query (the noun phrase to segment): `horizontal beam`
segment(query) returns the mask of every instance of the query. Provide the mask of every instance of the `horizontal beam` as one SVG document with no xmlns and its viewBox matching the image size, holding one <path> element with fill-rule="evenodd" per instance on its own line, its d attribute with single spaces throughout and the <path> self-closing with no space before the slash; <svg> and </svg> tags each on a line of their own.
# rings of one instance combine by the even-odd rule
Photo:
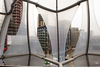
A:
<svg viewBox="0 0 100 67">
<path fill-rule="evenodd" d="M 34 54 L 30 54 L 37 57 L 46 61 L 48 61 L 54 64 L 59 65 L 59 62 L 53 60 L 40 55 Z"/>
<path fill-rule="evenodd" d="M 25 54 L 21 54 L 13 55 L 5 55 L 7 56 L 3 55 L 4 58 L 8 58 L 13 57 L 22 56 L 29 55 L 29 53 Z"/>
<path fill-rule="evenodd" d="M 81 5 L 79 4 L 85 1 L 88 1 L 86 0 L 82 0 L 75 3 L 67 7 L 57 11 L 55 10 L 50 9 L 37 3 L 30 0 L 23 0 L 23 1 L 33 4 L 37 7 L 39 7 L 48 11 L 50 11 L 56 13 L 64 11 L 69 9 L 78 5 Z"/>
<path fill-rule="evenodd" d="M 78 5 L 81 5 L 79 4 L 85 1 L 88 1 L 86 0 L 82 0 L 80 1 L 79 1 L 67 7 L 57 11 L 60 12 L 61 12 L 69 9 L 74 7 Z"/>
<path fill-rule="evenodd" d="M 61 61 L 62 65 L 64 65 L 68 63 L 73 61 L 79 57 L 84 56 L 82 55 L 86 55 L 85 52 L 84 54 L 80 54 L 76 56 L 74 56 L 74 57 L 62 62 Z"/>
<path fill-rule="evenodd" d="M 88 55 L 100 56 L 100 54 L 88 53 Z"/>
<path fill-rule="evenodd" d="M 78 5 L 81 5 L 79 4 L 85 1 L 88 1 L 86 0 L 82 0 L 75 3 L 67 7 L 57 11 L 55 10 L 50 9 L 37 3 L 30 0 L 23 0 L 23 1 L 36 5 L 36 7 L 39 7 L 48 11 L 55 12 L 53 13 L 60 12 L 61 12 L 69 9 Z M 12 13 L 14 6 L 14 5 L 17 1 L 18 0 L 14 0 L 14 2 L 12 3 L 10 11 L 7 13 L 0 12 L 0 14 L 5 15 L 10 15 Z"/>
<path fill-rule="evenodd" d="M 37 7 L 39 7 L 48 11 L 50 11 L 56 13 L 56 10 L 53 10 L 41 5 L 37 3 L 30 0 L 23 0 L 23 1 L 33 4 Z"/>
</svg>

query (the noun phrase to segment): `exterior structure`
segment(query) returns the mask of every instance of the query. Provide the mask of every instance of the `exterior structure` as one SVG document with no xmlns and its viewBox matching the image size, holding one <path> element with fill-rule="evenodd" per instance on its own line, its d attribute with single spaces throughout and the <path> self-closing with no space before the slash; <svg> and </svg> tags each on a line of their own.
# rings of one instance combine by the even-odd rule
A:
<svg viewBox="0 0 100 67">
<path fill-rule="evenodd" d="M 21 22 L 22 14 L 22 6 L 23 8 L 22 0 L 17 0 L 17 3 L 16 1 L 12 14 L 12 18 L 11 16 L 10 20 L 7 33 L 5 40 L 5 46 L 4 51 L 8 50 L 7 49 L 7 44 L 9 47 L 10 43 L 9 45 L 10 41 L 9 43 L 8 41 L 12 40 L 15 35 L 16 35 Z M 7 41 L 7 39 L 8 39 L 8 40 Z"/>
<path fill-rule="evenodd" d="M 80 34 L 80 30 L 79 32 L 78 28 L 72 28 L 71 31 L 71 46 L 74 47 L 75 47 L 78 41 L 79 36 Z"/>
<path fill-rule="evenodd" d="M 11 35 L 16 35 L 17 32 L 20 24 L 21 23 L 22 11 L 22 7 L 23 5 L 21 0 L 18 0 L 15 4 L 12 15 L 12 17 L 11 17 L 8 29 L 8 33 L 6 34 Z"/>
<path fill-rule="evenodd" d="M 47 28 L 40 14 L 38 16 L 38 20 L 37 33 L 38 38 L 42 47 L 42 48 L 46 54 L 49 53 L 49 55 L 52 51 L 50 39 Z"/>
<path fill-rule="evenodd" d="M 51 53 L 52 47 L 51 48 L 50 38 L 48 32 L 48 31 L 44 22 L 43 19 L 39 13 L 38 18 L 38 24 L 37 28 L 38 26 L 37 30 L 37 34 L 39 35 L 37 35 L 41 44 L 42 47 L 46 54 L 49 50 L 49 53 Z M 67 37 L 66 43 L 66 47 L 72 46 L 71 45 L 71 26 L 70 26 Z M 67 47 L 66 49 L 68 49 Z M 63 30 L 63 32 L 64 32 L 64 31 Z"/>
</svg>

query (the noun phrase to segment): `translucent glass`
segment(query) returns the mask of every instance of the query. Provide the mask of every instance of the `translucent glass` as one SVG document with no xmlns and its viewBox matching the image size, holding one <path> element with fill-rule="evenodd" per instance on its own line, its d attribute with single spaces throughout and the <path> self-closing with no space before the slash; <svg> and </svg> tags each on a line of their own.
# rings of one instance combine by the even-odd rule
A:
<svg viewBox="0 0 100 67">
<path fill-rule="evenodd" d="M 77 2 L 79 0 L 65 0 L 61 1 L 63 0 L 58 0 L 58 10 L 62 9 L 71 5 Z"/>
<path fill-rule="evenodd" d="M 0 31 L 1 33 L 1 29 L 5 16 L 6 15 L 0 15 Z"/>
<path fill-rule="evenodd" d="M 71 63 L 65 64 L 65 67 L 75 67 L 75 66 L 73 62 L 69 62 Z"/>
<path fill-rule="evenodd" d="M 50 9 L 56 10 L 56 0 L 39 0 L 38 3 L 45 7 L 49 8 Z"/>
<path fill-rule="evenodd" d="M 7 8 L 7 12 L 9 12 L 11 9 L 11 5 L 13 1 L 14 0 L 5 0 L 6 8 Z"/>
<path fill-rule="evenodd" d="M 27 35 L 27 22 L 26 24 L 27 20 L 27 3 L 25 2 L 23 2 L 23 11 L 21 23 L 18 31 L 17 34 L 13 40 L 11 44 L 8 48 L 6 52 L 5 51 L 5 55 L 10 55 L 17 54 L 21 54 L 28 53 L 28 48 Z M 12 34 L 12 36 L 13 36 L 13 35 Z"/>
<path fill-rule="evenodd" d="M 39 11 L 41 15 L 42 16 L 45 23 L 47 27 L 47 31 L 48 30 L 51 42 L 52 48 L 53 60 L 54 60 L 58 61 L 57 57 L 58 59 L 58 51 L 57 47 L 58 49 L 57 42 L 57 26 L 56 22 L 57 24 L 56 18 L 56 14 L 51 12 L 49 12 L 40 8 L 38 8 Z"/>
<path fill-rule="evenodd" d="M 0 66 L 3 66 L 3 60 L 0 59 Z"/>
<path fill-rule="evenodd" d="M 78 7 L 78 6 L 75 7 L 70 9 L 62 12 L 58 13 L 58 17 L 59 31 L 59 44 L 60 58 L 60 62 L 64 61 L 65 59 L 65 48 L 67 36 L 67 34 L 69 30 L 70 24 L 76 11 Z"/>
<path fill-rule="evenodd" d="M 1 25 L 0 25 L 2 30 L 0 31 L 1 32 L 0 43 L 1 44 L 0 49 L 1 51 L 0 51 L 0 55 L 2 55 L 3 54 L 3 48 L 4 48 L 5 38 L 6 37 L 7 29 L 8 27 L 11 15 L 8 15 L 5 17 L 5 20 L 3 15 L 0 15 L 0 17 L 3 17 L 0 19 L 0 23 Z M 8 0 L 6 1 L 6 5 L 8 5 L 11 4 L 11 1 L 9 0 L 9 3 Z M 3 4 L 4 1 L 2 0 L 2 5 L 5 5 Z M 10 8 L 7 6 L 7 9 L 10 10 Z M 4 8 L 3 8 L 4 9 Z M 4 21 L 3 20 L 4 20 Z M 2 25 L 3 24 L 3 25 Z"/>
<path fill-rule="evenodd" d="M 44 66 L 45 64 L 45 60 L 42 59 L 34 56 L 31 56 L 30 66 Z"/>
<path fill-rule="evenodd" d="M 94 14 L 94 11 L 92 7 L 93 7 L 93 0 L 89 0 L 90 8 L 90 36 L 89 49 L 89 53 L 91 53 L 100 54 L 100 29 L 97 23 L 96 18 Z"/>
<path fill-rule="evenodd" d="M 1 56 L 3 54 L 3 50 L 5 41 L 5 37 L 6 37 L 7 30 L 9 23 L 11 15 L 7 15 L 9 16 L 6 16 L 3 24 L 1 30 L 2 28 L 1 33 L 0 42 L 1 46 L 0 44 L 0 51 L 1 49 L 0 54 Z"/>
<path fill-rule="evenodd" d="M 35 26 L 34 16 L 35 14 L 34 15 L 34 10 L 35 6 L 31 4 L 29 4 L 29 29 L 30 41 L 31 53 L 39 54 L 45 56 L 41 46 L 37 37 Z"/>
<path fill-rule="evenodd" d="M 77 43 L 75 51 L 73 56 L 80 54 L 85 53 L 86 49 L 87 41 L 87 9 L 86 2 L 85 2 L 81 4 L 82 14 L 82 23 L 81 27 L 82 25 L 80 32 L 78 43 Z"/>
<path fill-rule="evenodd" d="M 10 65 L 15 66 L 15 65 L 20 66 L 27 66 L 28 65 L 28 61 L 29 57 L 28 55 L 24 56 L 19 56 L 7 58 L 4 59 L 4 61 L 6 65 Z"/>
<path fill-rule="evenodd" d="M 100 56 L 90 55 L 88 55 L 90 66 L 100 66 Z"/>
<path fill-rule="evenodd" d="M 4 0 L 1 0 L 0 3 L 0 12 L 6 13 L 5 12 L 5 7 Z"/>
<path fill-rule="evenodd" d="M 87 60 L 85 55 L 83 56 L 81 56 L 76 59 L 73 61 L 75 66 L 76 67 L 80 66 L 78 67 L 82 66 L 86 66 L 85 67 L 87 66 Z"/>
<path fill-rule="evenodd" d="M 99 20 L 100 14 L 100 9 L 98 9 L 98 6 L 100 6 L 100 2 L 99 4 L 100 0 L 93 0 L 93 6 L 96 19 L 100 29 L 100 18 Z"/>
</svg>

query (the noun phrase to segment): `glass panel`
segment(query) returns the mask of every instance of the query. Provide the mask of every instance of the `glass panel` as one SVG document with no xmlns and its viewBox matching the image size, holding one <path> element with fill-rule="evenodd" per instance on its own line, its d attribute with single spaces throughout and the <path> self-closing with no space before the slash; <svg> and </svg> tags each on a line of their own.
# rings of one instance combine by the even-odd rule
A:
<svg viewBox="0 0 100 67">
<path fill-rule="evenodd" d="M 24 56 L 19 56 L 7 58 L 4 59 L 5 64 L 7 65 L 11 65 L 14 66 L 12 65 L 16 66 L 14 65 L 23 66 L 27 66 L 28 65 L 28 61 L 29 57 L 28 55 Z"/>
<path fill-rule="evenodd" d="M 4 18 L 6 19 L 2 22 L 4 22 L 1 29 L 3 29 L 1 31 L 0 44 L 1 44 L 0 48 L 1 52 L 0 50 L 0 55 L 4 54 L 3 53 L 3 52 L 5 41 L 7 30 L 9 23 L 11 15 L 8 15 Z"/>
<path fill-rule="evenodd" d="M 100 56 L 88 55 L 89 60 L 90 64 L 90 66 L 100 66 Z"/>
<path fill-rule="evenodd" d="M 44 66 L 45 64 L 45 60 L 42 59 L 34 56 L 31 56 L 30 66 Z"/>
<path fill-rule="evenodd" d="M 0 31 L 1 33 L 1 29 L 5 16 L 6 15 L 0 15 Z"/>
<path fill-rule="evenodd" d="M 0 12 L 1 12 L 5 13 L 5 9 L 4 0 L 1 0 L 0 3 Z"/>
<path fill-rule="evenodd" d="M 100 6 L 100 0 L 93 0 L 93 4 L 95 16 L 98 24 L 100 29 L 100 22 L 99 24 L 100 20 L 99 17 L 100 19 L 100 9 L 98 9 L 98 6 Z"/>
<path fill-rule="evenodd" d="M 60 49 L 59 47 L 60 55 L 60 62 L 64 61 L 65 59 L 65 48 L 67 36 L 69 30 L 70 24 L 76 11 L 78 7 L 78 6 L 75 7 L 70 9 L 62 12 L 58 13 L 58 17 L 59 31 L 59 45 Z"/>
<path fill-rule="evenodd" d="M 56 10 L 56 0 L 39 0 L 38 3 L 41 4 L 41 5 L 46 7 L 50 9 Z"/>
<path fill-rule="evenodd" d="M 80 57 L 79 57 L 73 61 L 75 66 L 75 67 L 80 66 L 85 66 L 86 67 L 87 65 L 87 60 L 85 55 Z"/>
<path fill-rule="evenodd" d="M 85 2 L 81 4 L 81 7 L 80 8 L 83 9 L 81 10 L 82 11 L 82 15 L 81 16 L 82 16 L 82 26 L 80 30 L 80 35 L 79 35 L 79 39 L 73 56 L 77 55 L 77 54 L 85 53 L 86 50 L 86 44 L 87 44 L 87 6 L 86 6 L 86 2 Z M 78 20 L 79 18 L 77 20 Z M 79 16 L 78 16 L 79 17 Z M 80 21 L 81 22 L 81 21 Z M 74 43 L 73 43 L 74 44 Z"/>
<path fill-rule="evenodd" d="M 58 0 L 58 10 L 62 9 L 71 5 L 77 2 L 79 0 L 65 0 L 61 1 L 63 0 Z"/>
<path fill-rule="evenodd" d="M 71 63 L 65 64 L 65 67 L 75 67 L 75 66 L 73 62 L 69 62 Z"/>
<path fill-rule="evenodd" d="M 11 9 L 11 5 L 13 1 L 14 0 L 5 0 L 6 8 L 7 8 L 7 12 L 9 12 Z"/>
<path fill-rule="evenodd" d="M 100 30 L 95 17 L 93 7 L 92 9 L 93 5 L 93 0 L 89 0 L 90 6 L 90 36 L 89 49 L 89 53 L 91 53 L 100 54 Z"/>
<path fill-rule="evenodd" d="M 49 12 L 40 8 L 37 9 L 41 12 L 40 13 L 42 16 L 44 20 L 48 30 L 51 42 L 52 48 L 53 59 L 57 61 L 59 60 L 57 59 L 58 57 L 58 51 L 57 47 L 58 49 L 57 42 L 57 29 L 56 18 L 56 14 L 51 12 Z"/>
<path fill-rule="evenodd" d="M 0 66 L 4 65 L 3 60 L 0 59 Z"/>
<path fill-rule="evenodd" d="M 28 49 L 27 36 L 27 22 L 26 24 L 27 18 L 27 3 L 23 2 L 23 11 L 22 20 L 18 31 L 17 34 L 13 40 L 11 44 L 8 48 L 5 54 L 6 55 L 19 54 L 28 53 Z M 13 35 L 12 34 L 12 36 L 13 36 Z"/>
<path fill-rule="evenodd" d="M 35 14 L 34 15 L 34 10 L 35 6 L 31 4 L 29 4 L 29 28 L 30 38 L 30 42 L 31 52 L 37 54 L 39 54 L 45 56 L 41 46 L 38 39 L 36 33 L 36 29 L 38 28 L 35 28 L 34 16 Z"/>
</svg>

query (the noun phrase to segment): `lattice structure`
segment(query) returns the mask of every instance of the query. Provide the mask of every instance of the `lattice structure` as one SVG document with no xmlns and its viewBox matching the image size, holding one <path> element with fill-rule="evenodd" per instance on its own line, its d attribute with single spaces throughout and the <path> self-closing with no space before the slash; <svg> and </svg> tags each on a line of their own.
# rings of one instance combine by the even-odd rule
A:
<svg viewBox="0 0 100 67">
<path fill-rule="evenodd" d="M 5 53 L 3 55 L 3 51 L 7 30 L 14 6 L 16 4 L 17 0 L 11 1 L 13 0 L 1 0 L 2 4 L 1 12 L 0 13 L 1 18 L 0 24 L 1 22 L 0 29 L 1 27 L 0 38 L 0 51 L 1 49 L 0 57 L 0 61 L 2 62 L 4 61 L 6 65 L 12 65 L 31 66 L 43 66 L 45 62 L 45 61 L 49 61 L 49 62 L 54 64 L 53 66 L 59 65 L 57 66 L 61 67 L 64 65 L 69 65 L 74 63 L 76 67 L 77 66 L 87 66 L 100 65 L 100 62 L 98 58 L 100 55 L 100 48 L 99 50 L 100 44 L 99 42 L 100 38 L 100 32 L 99 27 L 96 20 L 98 19 L 94 17 L 97 15 L 95 15 L 93 7 L 94 4 L 93 3 L 94 0 L 54 0 L 40 0 L 37 2 L 36 2 L 33 0 L 22 0 L 23 2 L 23 9 L 21 23 L 17 33 L 11 44 Z M 65 48 L 67 36 L 68 31 L 74 16 L 80 6 L 82 6 L 82 24 L 80 34 L 75 51 L 72 58 L 69 59 L 65 61 Z M 52 59 L 47 58 L 42 49 L 38 39 L 37 36 L 35 24 L 36 24 L 34 20 L 35 20 L 34 14 L 35 10 L 34 8 L 37 8 L 43 19 L 47 27 L 51 42 L 52 50 Z M 75 22 L 76 24 L 78 23 L 76 22 Z M 92 59 L 92 63 L 91 61 Z"/>
</svg>

